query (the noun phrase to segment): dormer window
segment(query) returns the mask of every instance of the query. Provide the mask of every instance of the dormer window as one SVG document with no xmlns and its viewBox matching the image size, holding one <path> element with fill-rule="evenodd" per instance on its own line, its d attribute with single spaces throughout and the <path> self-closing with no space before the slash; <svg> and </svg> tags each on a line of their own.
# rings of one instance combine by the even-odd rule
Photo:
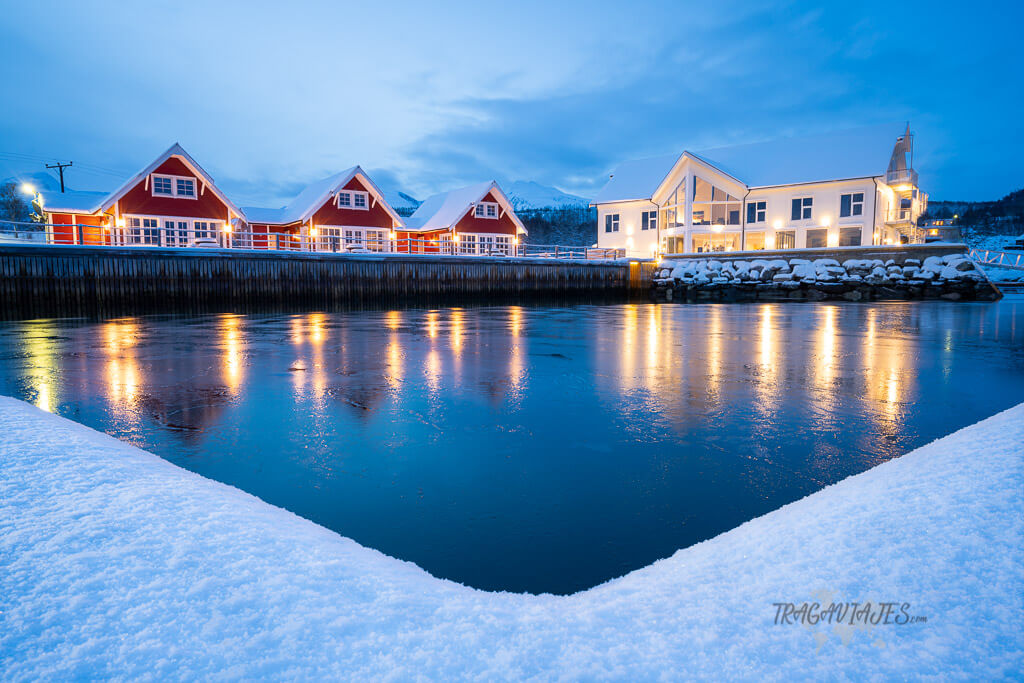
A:
<svg viewBox="0 0 1024 683">
<path fill-rule="evenodd" d="M 178 198 L 193 199 L 197 199 L 196 183 L 196 179 L 191 177 L 186 177 L 167 175 L 158 175 L 154 174 L 152 177 L 151 187 L 153 196 L 158 196 Z"/>
<path fill-rule="evenodd" d="M 498 204 L 494 202 L 479 202 L 475 208 L 475 215 L 477 218 L 498 219 Z"/>
<path fill-rule="evenodd" d="M 343 190 L 337 194 L 337 202 L 338 208 L 364 210 L 368 210 L 369 206 L 368 197 L 368 193 L 361 191 Z"/>
</svg>

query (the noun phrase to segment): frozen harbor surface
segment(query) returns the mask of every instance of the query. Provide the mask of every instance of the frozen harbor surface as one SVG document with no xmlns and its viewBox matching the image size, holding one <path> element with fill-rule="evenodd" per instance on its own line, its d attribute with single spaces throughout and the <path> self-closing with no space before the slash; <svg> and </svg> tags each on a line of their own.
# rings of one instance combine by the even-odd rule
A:
<svg viewBox="0 0 1024 683">
<path fill-rule="evenodd" d="M 13 399 L 0 397 L 0 659 L 5 680 L 117 677 L 165 679 L 234 678 L 341 679 L 557 676 L 630 679 L 693 677 L 752 679 L 933 676 L 987 679 L 1019 675 L 1024 645 L 1019 619 L 1024 605 L 1024 503 L 1024 404 L 869 470 L 617 580 L 571 596 L 487 593 L 435 578 L 411 564 L 395 560 L 224 484 L 208 480 L 131 446 Z M 868 627 L 775 624 L 779 603 L 863 601 L 905 603 L 905 614 L 926 620 Z"/>
<path fill-rule="evenodd" d="M 193 472 L 238 488 L 386 554 L 413 562 L 436 576 L 486 590 L 571 594 L 625 574 L 1024 401 L 1024 299 L 991 304 L 954 303 L 550 306 L 347 311 L 329 313 L 172 316 L 0 323 L 0 391 L 126 441 Z"/>
</svg>

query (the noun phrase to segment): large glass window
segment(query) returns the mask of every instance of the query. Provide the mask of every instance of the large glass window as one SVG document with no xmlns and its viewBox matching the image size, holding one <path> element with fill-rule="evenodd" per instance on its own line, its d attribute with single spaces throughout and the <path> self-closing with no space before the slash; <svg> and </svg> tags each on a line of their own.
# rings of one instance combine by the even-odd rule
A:
<svg viewBox="0 0 1024 683">
<path fill-rule="evenodd" d="M 745 243 L 744 250 L 761 250 L 765 249 L 765 233 L 760 231 L 755 232 L 747 232 L 745 238 Z"/>
<path fill-rule="evenodd" d="M 133 218 L 128 218 L 128 228 L 125 241 L 129 244 L 160 245 L 160 232 L 158 219 L 152 218 Z"/>
<path fill-rule="evenodd" d="M 821 228 L 823 229 L 811 229 L 806 231 L 806 248 L 822 248 L 827 246 L 827 229 Z"/>
<path fill-rule="evenodd" d="M 775 237 L 775 249 L 795 249 L 795 231 L 789 230 L 784 231 L 777 231 Z"/>
<path fill-rule="evenodd" d="M 693 252 L 697 253 L 738 251 L 740 247 L 740 233 L 700 233 L 692 235 Z"/>
<path fill-rule="evenodd" d="M 860 246 L 862 242 L 862 228 L 858 226 L 859 227 L 848 227 L 840 228 L 839 235 L 839 246 Z"/>
<path fill-rule="evenodd" d="M 796 198 L 792 200 L 792 211 L 791 218 L 795 221 L 812 219 L 813 203 L 813 198 L 806 197 L 804 198 Z"/>
<path fill-rule="evenodd" d="M 667 197 L 663 206 L 665 213 L 665 220 L 664 225 L 667 227 L 682 226 L 684 222 L 686 193 L 686 178 L 685 175 L 677 186 Z"/>
<path fill-rule="evenodd" d="M 698 177 L 694 178 L 692 225 L 740 225 L 741 203 L 736 197 Z"/>
<path fill-rule="evenodd" d="M 841 195 L 840 217 L 845 217 L 858 216 L 863 215 L 864 193 L 850 193 Z"/>
</svg>

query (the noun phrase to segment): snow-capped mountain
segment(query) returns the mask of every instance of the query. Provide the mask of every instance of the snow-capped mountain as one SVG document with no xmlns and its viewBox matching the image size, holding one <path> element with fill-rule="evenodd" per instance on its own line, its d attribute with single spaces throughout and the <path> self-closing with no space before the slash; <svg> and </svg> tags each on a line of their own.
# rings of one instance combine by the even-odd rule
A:
<svg viewBox="0 0 1024 683">
<path fill-rule="evenodd" d="M 533 181 L 514 181 L 504 188 L 515 210 L 550 208 L 575 207 L 586 207 L 589 202 L 585 198 L 563 192 L 554 187 L 546 186 Z"/>
</svg>

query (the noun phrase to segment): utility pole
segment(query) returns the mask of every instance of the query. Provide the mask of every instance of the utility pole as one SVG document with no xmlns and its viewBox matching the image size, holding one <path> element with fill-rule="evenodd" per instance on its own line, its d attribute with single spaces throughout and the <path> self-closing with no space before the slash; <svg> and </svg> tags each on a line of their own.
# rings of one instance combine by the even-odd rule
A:
<svg viewBox="0 0 1024 683">
<path fill-rule="evenodd" d="M 64 174 L 64 168 L 73 166 L 73 162 L 69 162 L 65 164 L 59 162 L 52 165 L 46 163 L 46 168 L 51 169 L 57 169 L 60 177 L 61 193 L 65 193 Z"/>
</svg>

